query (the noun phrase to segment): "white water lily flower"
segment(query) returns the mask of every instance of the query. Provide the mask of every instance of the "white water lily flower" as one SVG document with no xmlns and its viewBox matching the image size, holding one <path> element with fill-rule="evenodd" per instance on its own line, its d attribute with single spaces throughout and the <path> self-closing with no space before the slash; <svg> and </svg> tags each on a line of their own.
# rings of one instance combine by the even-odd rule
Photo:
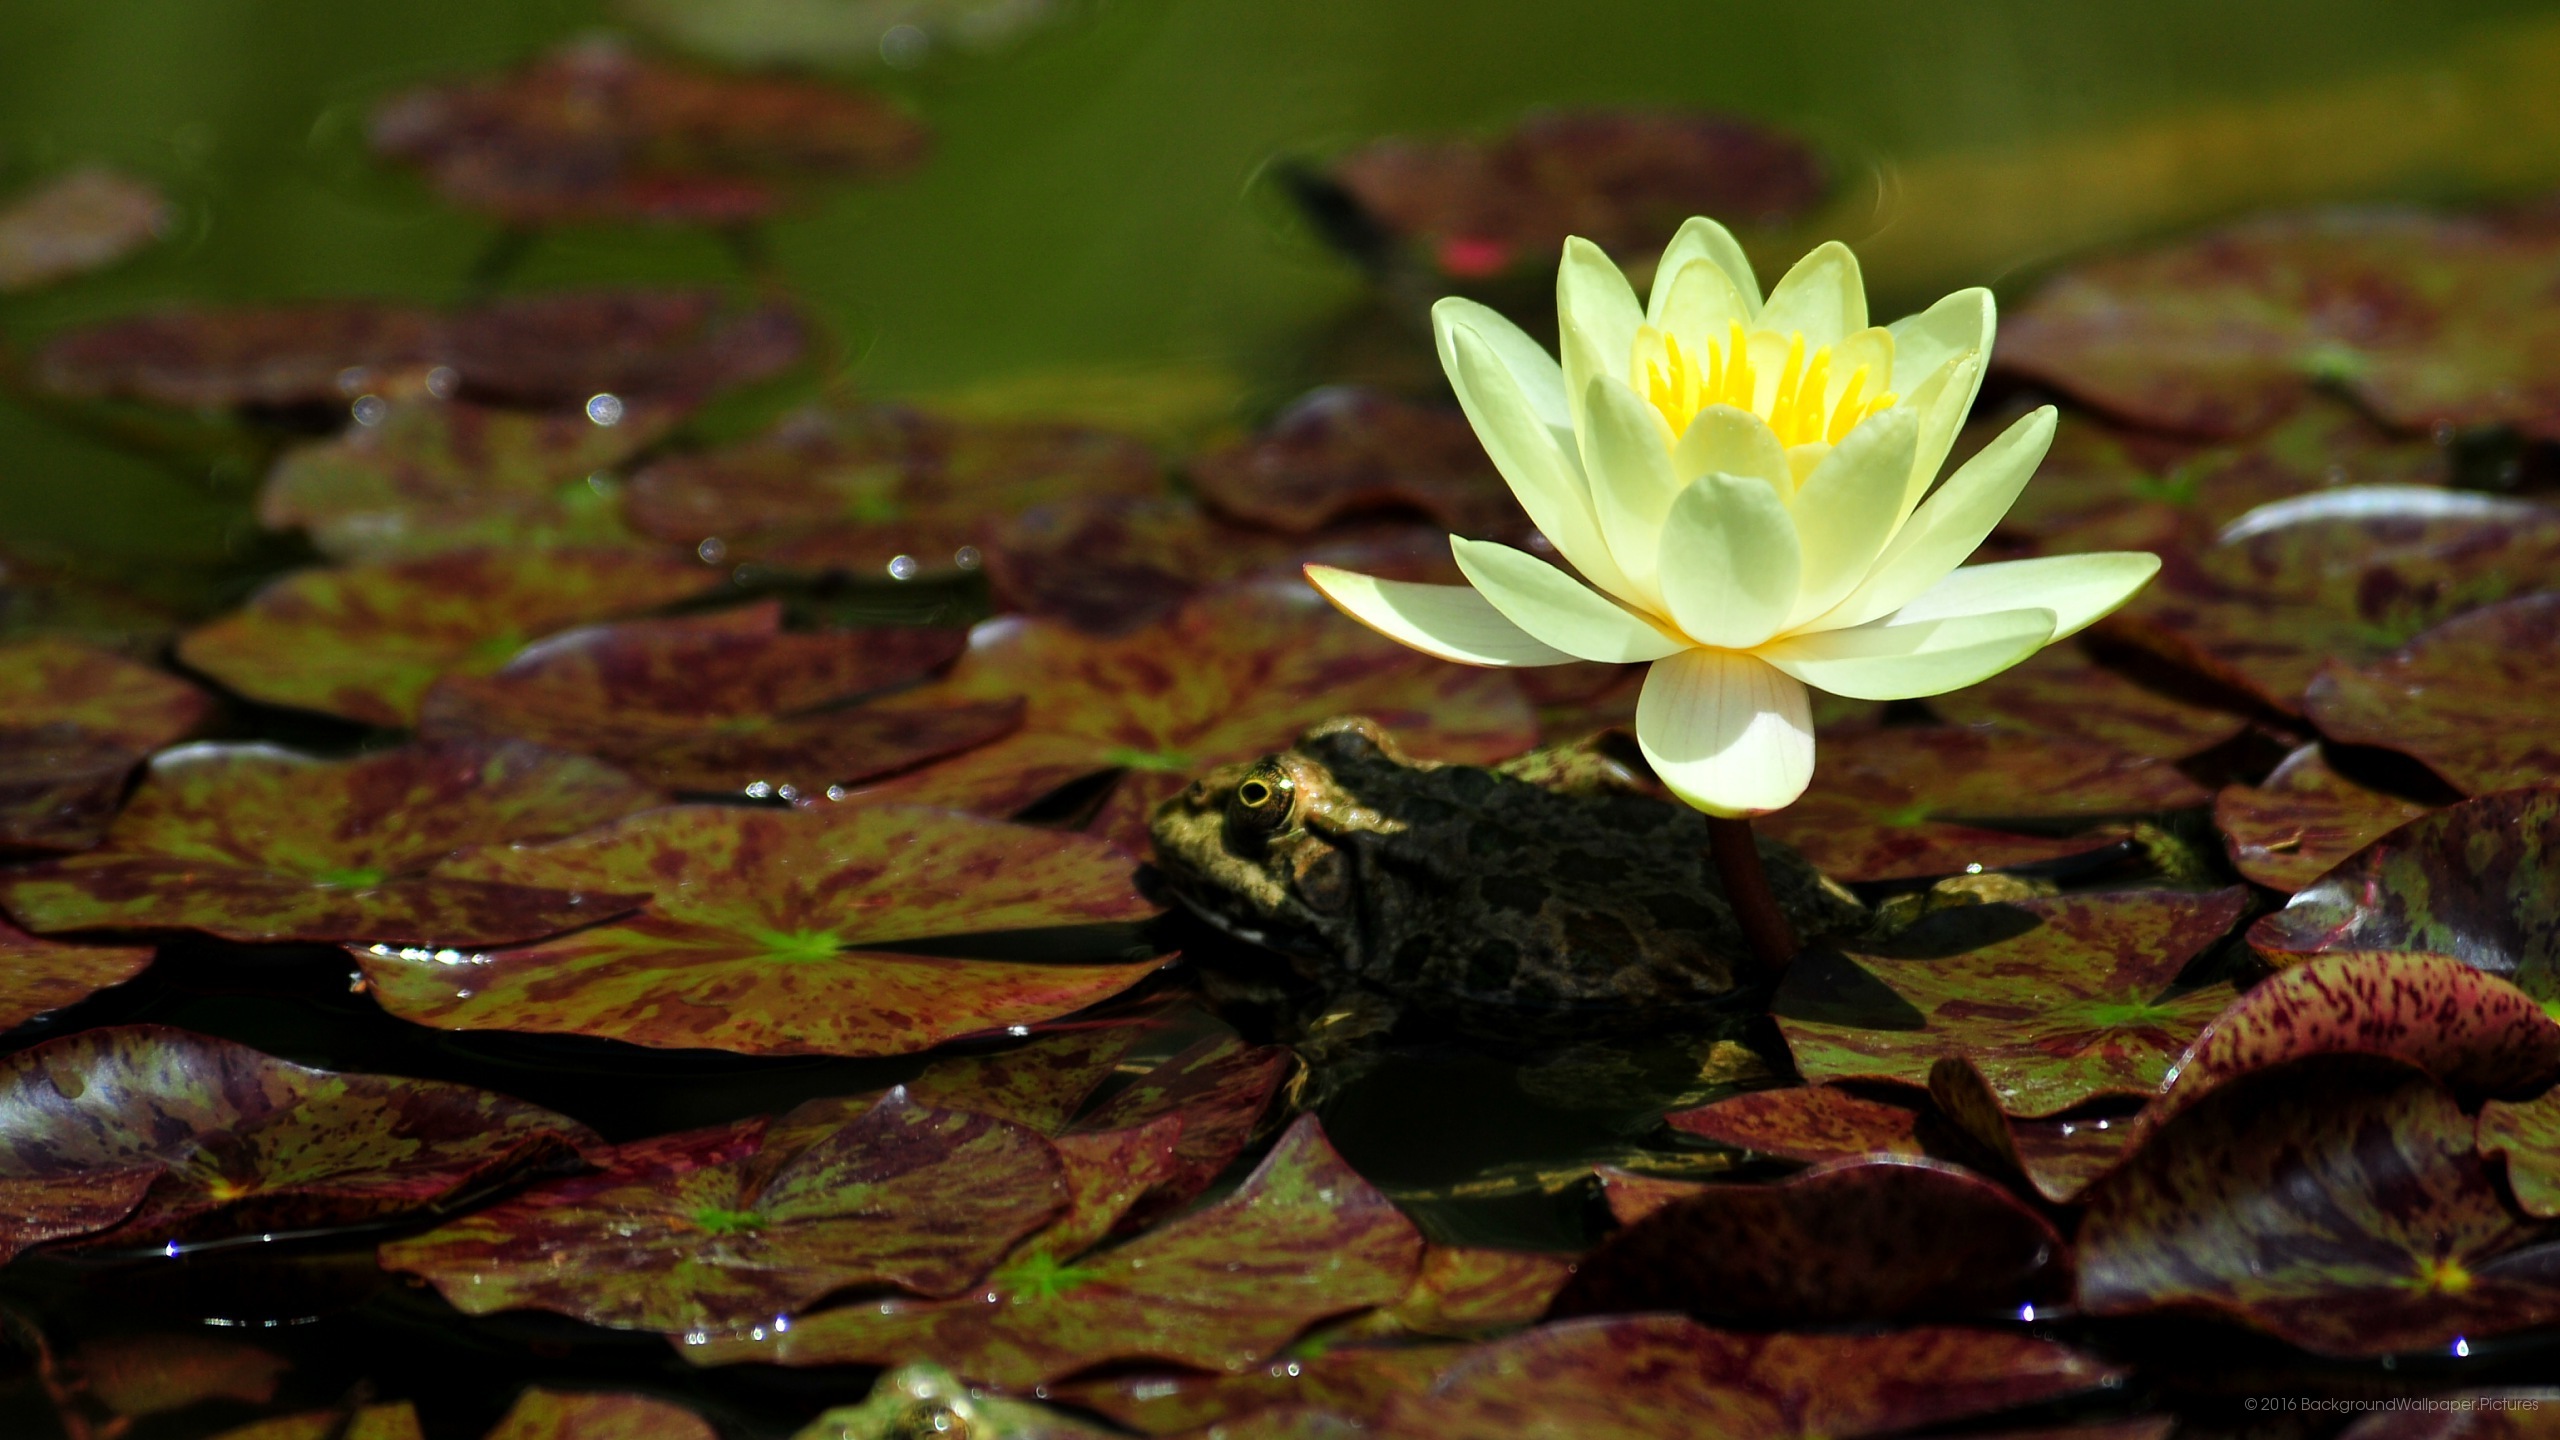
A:
<svg viewBox="0 0 2560 1440">
<path fill-rule="evenodd" d="M 1990 292 L 1966 289 L 1888 327 L 1869 326 L 1859 265 L 1847 247 L 1829 242 L 1803 258 L 1764 300 L 1739 244 L 1718 223 L 1691 219 L 1664 252 L 1645 306 L 1601 249 L 1579 238 L 1566 242 L 1558 283 L 1562 363 L 1489 307 L 1451 297 L 1433 310 L 1439 354 L 1474 430 L 1532 520 L 1582 578 L 1509 546 L 1452 537 L 1468 586 L 1418 585 L 1309 565 L 1308 578 L 1342 610 L 1393 639 L 1448 660 L 1487 666 L 1651 661 L 1635 719 L 1640 746 L 1667 786 L 1696 808 L 1727 818 L 1765 813 L 1795 801 L 1811 779 L 1814 749 L 1807 686 L 1868 701 L 1927 696 L 1981 681 L 2121 606 L 2159 567 L 2154 555 L 2119 551 L 1960 567 L 2007 510 L 2048 449 L 2056 418 L 2050 406 L 2023 417 L 1932 491 L 1932 483 L 1978 390 L 1995 329 Z"/>
</svg>

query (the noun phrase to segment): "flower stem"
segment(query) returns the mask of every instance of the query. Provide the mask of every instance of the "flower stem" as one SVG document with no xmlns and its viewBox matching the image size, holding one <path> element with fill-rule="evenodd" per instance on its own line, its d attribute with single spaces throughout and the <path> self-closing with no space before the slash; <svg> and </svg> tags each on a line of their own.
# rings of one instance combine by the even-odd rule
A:
<svg viewBox="0 0 2560 1440">
<path fill-rule="evenodd" d="M 1799 942 L 1770 889 L 1749 820 L 1708 816 L 1711 849 L 1724 892 L 1765 979 L 1776 980 L 1799 951 Z"/>
</svg>

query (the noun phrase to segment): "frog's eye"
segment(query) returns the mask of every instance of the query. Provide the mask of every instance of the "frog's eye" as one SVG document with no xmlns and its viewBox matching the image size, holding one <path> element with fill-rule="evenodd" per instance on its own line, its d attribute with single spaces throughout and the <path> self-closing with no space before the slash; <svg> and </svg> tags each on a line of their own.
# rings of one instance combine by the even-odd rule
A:
<svg viewBox="0 0 2560 1440">
<path fill-rule="evenodd" d="M 1284 828 L 1291 820 L 1295 799 L 1295 784 L 1283 768 L 1274 763 L 1256 766 L 1234 789 L 1228 809 L 1232 822 L 1251 833 L 1270 834 Z"/>
</svg>

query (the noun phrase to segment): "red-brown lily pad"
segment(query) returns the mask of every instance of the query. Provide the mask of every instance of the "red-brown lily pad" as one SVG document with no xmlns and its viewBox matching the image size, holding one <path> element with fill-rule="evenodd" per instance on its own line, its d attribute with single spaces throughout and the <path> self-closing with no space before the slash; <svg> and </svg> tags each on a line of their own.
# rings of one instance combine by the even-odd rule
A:
<svg viewBox="0 0 2560 1440">
<path fill-rule="evenodd" d="M 1735 1148 L 1813 1163 L 1877 1154 L 1916 1156 L 1928 1153 L 1919 1133 L 1925 1117 L 1916 1106 L 1867 1097 L 1824 1084 L 1751 1092 L 1664 1116 L 1667 1123 L 1677 1130 Z"/>
<path fill-rule="evenodd" d="M 1480 1347 L 1447 1371 L 1429 1391 L 1391 1405 L 1378 1434 L 1400 1440 L 1465 1435 L 1471 1440 L 1686 1440 L 1705 1434 L 1741 1440 L 1841 1440 L 1932 1426 L 2062 1398 L 2114 1383 L 2123 1373 L 2065 1345 L 2014 1332 L 1921 1326 L 1879 1334 L 1746 1334 L 1712 1329 L 1677 1315 L 1569 1319 Z"/>
<path fill-rule="evenodd" d="M 0 922 L 0 1032 L 15 1028 L 38 1016 L 62 1008 L 138 975 L 152 962 L 154 951 L 149 947 L 86 945 L 44 940 Z"/>
<path fill-rule="evenodd" d="M 2560 655 L 2560 593 L 2538 593 L 2483 606 L 2423 632 L 2388 657 L 2362 669 L 2333 665 L 2312 682 L 2305 696 L 2305 712 L 2327 737 L 2343 742 L 2387 747 L 2413 756 L 2461 790 L 2476 794 L 2560 779 L 2560 727 L 2544 688 Z"/>
<path fill-rule="evenodd" d="M 25 291 L 114 265 L 168 233 L 176 216 L 168 200 L 150 184 L 103 167 L 85 167 L 14 197 L 0 211 L 0 294 Z"/>
<path fill-rule="evenodd" d="M 1261 570 L 1294 569 L 1310 547 L 1302 540 L 1221 521 L 1187 498 L 1153 495 L 1106 495 L 1048 503 L 994 519 L 984 530 L 981 545 L 987 575 L 1001 609 L 1057 618 L 1091 633 L 1116 634 L 1164 619 L 1202 589 Z"/>
<path fill-rule="evenodd" d="M 691 1410 L 654 1396 L 627 1392 L 563 1391 L 534 1386 L 524 1389 L 485 1440 L 719 1440 L 718 1431 Z"/>
<path fill-rule="evenodd" d="M 0 906 L 38 933 L 106 929 L 190 929 L 247 942 L 368 940 L 494 944 L 531 939 L 627 913 L 643 892 L 543 887 L 429 875 L 430 869 L 460 847 L 558 837 L 640 810 L 660 797 L 594 760 L 519 744 L 416 745 L 343 761 L 323 760 L 261 744 L 202 743 L 161 753 L 99 849 L 0 873 Z"/>
<path fill-rule="evenodd" d="M 1317 1409 L 1354 1427 L 1348 1434 L 1377 1422 L 1394 1396 L 1423 1392 L 1464 1352 L 1453 1345 L 1333 1348 L 1316 1355 L 1275 1360 L 1260 1370 L 1237 1375 L 1156 1373 L 1114 1377 L 1047 1387 L 1050 1394 L 1101 1414 L 1123 1426 L 1147 1435 L 1191 1434 L 1206 1427 L 1211 1435 L 1224 1435 L 1232 1421 L 1286 1407 Z"/>
<path fill-rule="evenodd" d="M 293 448 L 271 469 L 258 498 L 259 521 L 270 529 L 303 529 L 322 553 L 341 559 L 384 559 L 492 545 L 539 546 L 614 544 L 631 540 L 620 519 L 619 484 L 607 473 L 663 437 L 683 415 L 676 405 L 645 401 L 531 411 L 502 410 L 426 397 L 380 402 L 339 437 Z"/>
<path fill-rule="evenodd" d="M 1166 1117 L 1179 1117 L 1183 1125 L 1168 1174 L 1157 1184 L 1133 1222 L 1176 1209 L 1207 1188 L 1250 1143 L 1275 1094 L 1296 1068 L 1296 1058 L 1286 1046 L 1249 1044 L 1231 1035 L 1218 1035 L 1199 1042 L 1140 1076 L 1075 1123 L 1075 1131 L 1094 1132 L 1141 1126 Z"/>
<path fill-rule="evenodd" d="M 81 1392 L 116 1416 L 136 1417 L 173 1412 L 216 1398 L 254 1405 L 270 1402 L 290 1362 L 272 1352 L 240 1340 L 207 1335 L 144 1333 L 98 1337 L 79 1344 L 68 1357 L 68 1368 Z"/>
<path fill-rule="evenodd" d="M 1067 424 L 974 422 L 933 416 L 897 405 L 798 411 L 759 437 L 726 448 L 660 460 L 635 474 L 625 496 L 626 518 L 642 533 L 734 560 L 759 560 L 787 569 L 906 579 L 970 569 L 983 531 L 1001 515 L 1057 501 L 1102 495 L 1147 496 L 1162 488 L 1162 462 L 1147 446 L 1125 435 Z"/>
<path fill-rule="evenodd" d="M 1578 1258 L 1569 1254 L 1431 1245 L 1410 1289 L 1394 1304 L 1332 1332 L 1333 1338 L 1402 1338 L 1418 1336 L 1466 1340 L 1538 1321 L 1575 1272 Z"/>
<path fill-rule="evenodd" d="M 1419 405 L 1371 390 L 1338 385 L 1316 390 L 1287 407 L 1256 437 L 1197 457 L 1185 469 L 1191 484 L 1209 505 L 1238 521 L 1290 534 L 1310 534 L 1349 515 L 1381 511 L 1417 513 L 1445 531 L 1518 543 L 1530 532 L 1517 502 L 1492 466 L 1466 417 L 1454 408 Z"/>
<path fill-rule="evenodd" d="M 2298 891 L 2381 836 L 2431 812 L 2431 806 L 2368 788 L 2336 772 L 2315 743 L 2293 752 L 2257 786 L 2229 785 L 2215 799 L 2214 818 L 2234 867 L 2254 883 L 2285 892 Z"/>
<path fill-rule="evenodd" d="M 2078 1237 L 2081 1304 L 2095 1314 L 2121 1314 L 2168 1309 L 2222 1314 L 2321 1354 L 2365 1356 L 2439 1347 L 2461 1336 L 2494 1335 L 2560 1317 L 2560 1274 L 2547 1255 L 2517 1250 L 2536 1230 L 2508 1209 L 2473 1149 L 2473 1126 L 2448 1088 L 2414 1067 L 2372 1054 L 2311 1056 L 2237 1078 L 2174 1116 L 2092 1191 Z"/>
<path fill-rule="evenodd" d="M 769 377 L 797 362 L 806 346 L 805 326 L 792 312 L 776 307 L 739 311 L 710 291 L 587 290 L 508 298 L 448 313 L 369 301 L 320 301 L 273 307 L 165 311 L 67 332 L 48 342 L 32 364 L 37 383 L 54 393 L 77 399 L 129 398 L 188 408 L 345 404 L 364 395 L 426 391 L 526 405 L 583 405 L 598 394 L 679 401 Z"/>
<path fill-rule="evenodd" d="M 2493 1100 L 2482 1106 L 2476 1129 L 2477 1148 L 2483 1156 L 2503 1156 L 2510 1190 L 2524 1212 L 2543 1219 L 2560 1217 L 2560 1092 L 2548 1092 L 2532 1100 L 2514 1103 Z"/>
<path fill-rule="evenodd" d="M 2434 426 L 2508 425 L 2536 438 L 2560 440 L 2560 393 L 2548 380 L 2548 357 L 2560 343 L 2544 304 L 2560 273 L 2560 228 L 2531 218 L 2361 211 L 2284 216 L 2252 221 L 2144 253 L 2092 262 L 2058 279 L 2003 325 L 1996 365 L 2138 424 L 2204 435 L 2237 436 L 2262 430 L 2301 404 L 2316 385 L 2336 385 L 2395 427 L 2422 431 Z"/>
<path fill-rule="evenodd" d="M 2024 1120 L 2006 1113 L 1991 1083 L 1970 1059 L 1940 1059 L 1930 1071 L 1929 1094 L 1939 1113 L 1976 1148 L 2030 1184 L 2044 1199 L 2059 1204 L 2072 1203 L 2114 1166 L 2140 1132 L 2136 1116 L 2118 1114 L 2077 1114 Z"/>
<path fill-rule="evenodd" d="M 2504 1388 L 2419 1397 L 2407 1405 L 2396 1405 L 2364 1415 L 2339 1433 L 2342 1440 L 2540 1440 L 2550 1434 L 2553 1413 L 2560 1410 L 2560 1391 L 2546 1387 L 2532 1389 Z"/>
<path fill-rule="evenodd" d="M 381 1247 L 385 1267 L 423 1276 L 465 1314 L 540 1307 L 604 1326 L 679 1333 L 770 1325 L 841 1289 L 886 1287 L 936 1297 L 972 1286 L 1017 1240 L 1061 1213 L 1068 1196 L 1056 1149 L 1031 1130 L 989 1117 L 922 1106 L 895 1092 L 857 1118 L 793 1152 L 765 1151 L 759 1124 L 722 1127 L 618 1149 L 602 1174 L 549 1183 L 434 1230 Z"/>
<path fill-rule="evenodd" d="M 1307 725 L 1340 715 L 1367 714 L 1424 758 L 1489 764 L 1535 743 L 1534 717 L 1515 683 L 1500 672 L 1435 662 L 1343 619 L 1300 582 L 1249 583 L 1201 596 L 1165 622 L 1117 637 L 1095 637 L 1053 621 L 1012 617 L 982 624 L 946 685 L 953 694 L 976 699 L 1027 693 L 1030 708 L 1022 729 L 1005 739 L 876 790 L 882 797 L 950 805 L 995 814 L 1012 814 L 1068 782 L 1125 769 L 1172 784 L 1204 768 L 1286 747 Z"/>
<path fill-rule="evenodd" d="M 263 1420 L 220 1432 L 210 1440 L 426 1440 L 413 1404 L 404 1400 L 385 1404 L 351 1405 L 340 1408 L 305 1412 Z"/>
<path fill-rule="evenodd" d="M 2249 944 L 2273 964 L 2293 964 L 2322 953 L 2422 951 L 2445 955 L 2509 981 L 2560 1015 L 2560 910 L 2553 906 L 2560 852 L 2560 786 L 2541 786 L 2478 797 L 2434 812 L 2392 831 L 2296 893 L 2286 908 L 2257 920 L 2248 933 Z"/>
<path fill-rule="evenodd" d="M 1052 1019 L 1120 993 L 1162 962 L 1090 964 L 980 960 L 894 953 L 895 943 L 960 934 L 1145 919 L 1157 912 L 1131 888 L 1132 859 L 1093 839 L 916 807 L 852 805 L 816 812 L 692 806 L 655 810 L 553 844 L 473 851 L 441 867 L 437 877 L 535 887 L 629 889 L 652 897 L 644 914 L 528 946 L 482 952 L 374 947 L 357 957 L 381 1004 L 403 1019 L 447 1029 L 495 1029 L 588 1035 L 659 1047 L 708 1047 L 758 1054 L 884 1055 L 924 1050 L 949 1039 Z"/>
<path fill-rule="evenodd" d="M 337 1228 L 432 1209 L 600 1150 L 598 1138 L 565 1117 L 496 1094 L 441 1082 L 316 1070 L 281 1061 L 231 1042 L 154 1025 L 91 1030 L 47 1042 L 0 1062 L 0 1181 L 12 1202 L 0 1219 L 0 1247 L 11 1255 L 30 1244 L 64 1241 L 119 1246 Z"/>
<path fill-rule="evenodd" d="M 797 1321 L 787 1330 L 686 1346 L 685 1358 L 702 1364 L 760 1360 L 789 1365 L 891 1362 L 930 1353 L 964 1377 L 1014 1389 L 1041 1384 L 1105 1362 L 1146 1360 L 1234 1374 L 1261 1363 L 1310 1324 L 1329 1317 L 1393 1302 L 1408 1289 L 1421 1261 L 1423 1239 L 1384 1195 L 1348 1169 L 1309 1115 L 1296 1123 L 1237 1192 L 1213 1206 L 1184 1215 L 1114 1248 L 991 1277 L 980 1293 L 942 1302 L 888 1301 L 819 1312 Z"/>
<path fill-rule="evenodd" d="M 2082 741 L 2142 756 L 2175 762 L 2229 741 L 2248 727 L 2249 717 L 2173 694 L 2102 660 L 2079 644 L 2054 645 L 2011 669 L 1971 687 L 1929 698 L 1931 711 L 1955 723 Z"/>
<path fill-rule="evenodd" d="M 1582 236 L 1621 256 L 1651 258 L 1689 216 L 1704 214 L 1747 226 L 1786 224 L 1810 211 L 1827 189 L 1822 161 L 1799 140 L 1746 119 L 1691 111 L 1581 110 L 1535 114 L 1499 138 L 1385 139 L 1332 161 L 1324 177 L 1341 196 L 1320 209 L 1320 224 L 1376 261 L 1378 246 L 1395 246 L 1447 279 L 1478 280 L 1548 265 L 1567 236 Z"/>
<path fill-rule="evenodd" d="M 918 1359 L 881 1375 L 862 1404 L 830 1408 L 793 1436 L 791 1440 L 902 1440 L 908 1435 L 951 1436 L 956 1440 L 1116 1440 L 1122 1434 L 1045 1406 L 1000 1395 L 964 1383 L 944 1366 Z"/>
<path fill-rule="evenodd" d="M 2095 825 L 2104 818 L 2205 804 L 2207 794 L 2164 760 L 2087 741 L 1966 726 L 1896 726 L 1826 735 L 1813 784 L 1798 802 L 1761 820 L 1765 832 L 1793 846 L 1827 875 L 1853 881 L 1923 878 L 2045 862 L 2104 849 L 2122 841 L 2122 829 Z M 2069 821 L 2080 833 L 2061 835 L 1994 828 L 1988 821 Z"/>
<path fill-rule="evenodd" d="M 133 769 L 150 751 L 196 730 L 211 710 L 211 698 L 173 675 L 89 646 L 61 638 L 37 637 L 0 645 L 0 782 L 0 850 L 70 851 L 97 844 L 114 814 Z"/>
<path fill-rule="evenodd" d="M 1904 1156 L 1862 1156 L 1824 1164 L 1771 1184 L 1709 1184 L 1618 1231 L 1585 1259 L 1553 1303 L 1555 1317 L 1675 1310 L 1711 1321 L 1777 1326 L 2008 1318 L 2024 1305 L 2053 1304 L 2071 1292 L 2065 1245 L 2050 1223 L 1991 1180 L 1944 1162 Z"/>
<path fill-rule="evenodd" d="M 421 705 L 420 732 L 434 738 L 516 738 L 593 754 L 664 790 L 798 798 L 908 770 L 997 738 L 1020 724 L 1020 700 L 941 701 L 927 691 L 866 705 L 848 702 L 915 682 L 956 657 L 966 645 L 965 631 L 915 626 L 785 633 L 778 602 L 732 612 L 584 627 L 533 645 L 491 676 L 451 675 L 437 682 Z"/>
<path fill-rule="evenodd" d="M 735 75 L 669 64 L 608 40 L 573 44 L 503 76 L 414 89 L 386 99 L 373 114 L 369 135 L 376 151 L 421 169 L 445 199 L 519 226 L 621 220 L 736 224 L 770 215 L 785 201 L 777 183 L 796 178 L 884 175 L 906 169 L 922 157 L 927 135 L 917 122 L 883 99 L 839 86 L 775 75 Z"/>
<path fill-rule="evenodd" d="M 181 660 L 255 700 L 316 710 L 377 726 L 414 725 L 426 690 L 443 674 L 494 672 L 530 641 L 575 624 L 651 609 L 701 593 L 720 583 L 718 575 L 677 557 L 615 549 L 561 549 L 544 551 L 469 550 L 428 557 L 294 572 L 264 586 L 238 611 L 187 633 L 178 645 Z"/>
<path fill-rule="evenodd" d="M 1925 1088 L 1931 1067 L 1941 1058 L 1968 1057 L 1982 1069 L 2008 1114 L 2049 1116 L 2103 1095 L 2145 1095 L 2156 1089 L 2187 1044 L 2233 997 L 2227 981 L 2174 992 L 2171 985 L 2190 961 L 2228 933 L 2248 908 L 2247 892 L 2237 887 L 2209 894 L 2163 891 L 2092 893 L 1958 909 L 1927 917 L 1876 954 L 1801 957 L 1789 970 L 1772 1007 L 1799 1070 L 1810 1080 L 1881 1079 Z M 1881 1027 L 1857 1009 L 1878 999 L 1893 1013 Z"/>
</svg>

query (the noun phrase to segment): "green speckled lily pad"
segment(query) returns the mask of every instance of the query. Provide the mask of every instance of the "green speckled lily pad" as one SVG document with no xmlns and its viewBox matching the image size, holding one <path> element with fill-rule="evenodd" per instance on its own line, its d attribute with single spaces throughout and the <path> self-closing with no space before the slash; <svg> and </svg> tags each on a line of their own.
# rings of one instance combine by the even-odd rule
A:
<svg viewBox="0 0 2560 1440">
<path fill-rule="evenodd" d="M 712 1425 L 688 1409 L 654 1396 L 624 1392 L 551 1390 L 536 1385 L 523 1391 L 485 1440 L 720 1440 Z"/>
<path fill-rule="evenodd" d="M 2253 882 L 2284 892 L 2298 891 L 2379 837 L 2430 812 L 2433 807 L 2367 788 L 2337 773 L 2314 744 L 2295 751 L 2257 786 L 2229 785 L 2215 799 L 2214 818 L 2235 868 Z"/>
<path fill-rule="evenodd" d="M 2474 794 L 2560 780 L 2560 721 L 2549 701 L 2549 680 L 2560 657 L 2560 594 L 2538 592 L 2483 607 L 2426 630 L 2394 653 L 2362 669 L 2332 666 L 2313 681 L 2305 696 L 2305 713 L 2329 738 L 2351 744 L 2381 746 L 2415 756 L 2459 789 Z"/>
<path fill-rule="evenodd" d="M 0 645 L 0 851 L 73 851 L 96 844 L 114 815 L 132 770 L 150 751 L 196 730 L 213 707 L 209 696 L 174 676 L 88 645 L 57 637 L 37 637 Z"/>
</svg>

